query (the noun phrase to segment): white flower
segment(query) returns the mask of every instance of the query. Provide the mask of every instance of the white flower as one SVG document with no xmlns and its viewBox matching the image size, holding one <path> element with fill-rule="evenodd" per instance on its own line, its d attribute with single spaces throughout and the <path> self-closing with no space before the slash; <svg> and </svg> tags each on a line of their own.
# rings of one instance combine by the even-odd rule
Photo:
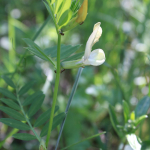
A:
<svg viewBox="0 0 150 150">
<path fill-rule="evenodd" d="M 89 65 L 98 66 L 104 63 L 105 59 L 105 54 L 103 50 L 101 49 L 97 49 L 92 51 L 92 46 L 97 42 L 98 42 L 100 37 L 102 33 L 102 28 L 100 26 L 101 23 L 99 22 L 94 25 L 93 31 L 88 40 L 86 44 L 85 52 L 83 57 L 81 58 L 83 59 L 73 61 L 69 61 L 65 62 L 62 63 L 62 67 L 65 69 L 77 68 L 78 67 L 85 66 Z"/>
</svg>

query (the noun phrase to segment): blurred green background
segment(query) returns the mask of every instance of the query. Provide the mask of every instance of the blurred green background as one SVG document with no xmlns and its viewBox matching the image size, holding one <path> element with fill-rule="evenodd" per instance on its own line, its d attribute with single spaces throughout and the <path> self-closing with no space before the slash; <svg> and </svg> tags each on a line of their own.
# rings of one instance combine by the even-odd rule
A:
<svg viewBox="0 0 150 150">
<path fill-rule="evenodd" d="M 104 0 L 89 0 L 88 13 L 86 20 L 83 25 L 79 26 L 68 32 L 62 38 L 62 44 L 72 45 L 81 44 L 82 45 L 78 52 L 84 51 L 86 42 L 92 32 L 93 26 L 96 23 L 100 21 L 103 32 L 99 42 L 94 45 L 93 49 L 99 48 L 104 50 L 106 57 L 106 63 L 97 67 L 85 67 L 81 76 L 78 88 L 72 103 L 61 139 L 60 144 L 60 149 L 99 132 L 106 131 L 106 134 L 100 136 L 89 141 L 84 142 L 69 149 L 70 150 L 117 150 L 122 143 L 112 126 L 110 121 L 110 117 L 108 111 L 108 105 L 110 104 L 114 106 L 120 124 L 123 124 L 122 100 L 127 101 L 130 106 L 130 112 L 134 109 L 136 105 L 141 98 L 149 93 L 149 79 L 150 65 L 147 54 L 149 54 L 150 44 L 150 0 Z M 42 1 L 38 0 L 0 0 L 0 75 L 9 74 L 13 73 L 15 66 L 25 51 L 26 45 L 22 39 L 23 38 L 32 38 L 42 24 L 48 17 L 48 13 Z M 19 67 L 18 73 L 14 77 L 15 82 L 19 81 L 20 86 L 31 80 L 36 80 L 36 85 L 33 87 L 34 91 L 39 90 L 43 90 L 46 95 L 42 110 L 44 110 L 51 105 L 54 83 L 54 71 L 51 65 L 44 61 L 28 53 Z M 59 112 L 65 111 L 66 104 L 77 73 L 77 69 L 67 70 L 61 74 L 59 93 L 57 104 L 60 107 Z M 50 20 L 35 42 L 43 49 L 57 44 L 57 36 L 53 22 Z M 10 138 L 9 138 L 1 150 L 34 150 L 38 149 L 38 142 L 35 140 L 26 142 Z M 142 140 L 150 140 L 150 127 L 149 129 L 150 120 L 146 119 L 136 133 Z M 0 123 L 0 141 L 3 140 L 12 129 Z M 52 132 L 51 141 L 51 149 L 53 149 L 58 135 L 59 128 L 58 128 Z M 6 87 L 4 82 L 0 77 L 0 87 Z M 7 117 L 7 115 L 0 111 L 0 117 Z M 131 150 L 130 148 L 126 148 L 126 150 Z"/>
</svg>

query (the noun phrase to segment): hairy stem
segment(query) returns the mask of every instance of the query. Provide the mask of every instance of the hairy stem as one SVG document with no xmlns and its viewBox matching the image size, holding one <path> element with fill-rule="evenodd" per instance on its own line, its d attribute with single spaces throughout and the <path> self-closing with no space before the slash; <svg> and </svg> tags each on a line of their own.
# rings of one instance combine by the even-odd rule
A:
<svg viewBox="0 0 150 150">
<path fill-rule="evenodd" d="M 36 132 L 32 126 L 24 110 L 19 98 L 18 90 L 16 88 L 17 100 L 20 106 L 22 112 L 26 120 L 26 121 L 30 127 L 30 128 L 31 129 L 40 143 L 41 139 Z"/>
<path fill-rule="evenodd" d="M 79 68 L 75 81 L 75 82 L 72 89 L 71 94 L 69 98 L 68 105 L 67 103 L 66 112 L 65 110 L 66 115 L 61 125 L 60 131 L 59 134 L 56 145 L 55 150 L 57 150 L 59 143 L 62 133 L 65 123 L 69 109 L 74 95 L 76 91 L 79 81 L 79 79 L 81 75 L 83 68 Z"/>
<path fill-rule="evenodd" d="M 48 145 L 51 133 L 53 121 L 55 108 L 56 103 L 57 99 L 58 88 L 59 86 L 60 72 L 60 56 L 61 42 L 61 36 L 62 35 L 58 34 L 58 39 L 57 54 L 57 68 L 56 75 L 55 84 L 54 93 L 53 97 L 52 108 L 50 116 L 49 126 L 48 131 L 46 142 L 46 147 L 48 147 Z"/>
</svg>

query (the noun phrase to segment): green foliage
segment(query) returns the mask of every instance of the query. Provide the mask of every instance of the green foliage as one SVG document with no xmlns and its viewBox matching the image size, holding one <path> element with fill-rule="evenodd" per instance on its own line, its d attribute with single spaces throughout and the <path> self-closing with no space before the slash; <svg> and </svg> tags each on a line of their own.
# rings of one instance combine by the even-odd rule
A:
<svg viewBox="0 0 150 150">
<path fill-rule="evenodd" d="M 17 88 L 16 87 L 12 80 L 6 76 L 3 75 L 2 77 L 7 84 L 13 88 Z"/>
<path fill-rule="evenodd" d="M 30 134 L 24 133 L 17 133 L 19 134 L 15 134 L 11 137 L 17 138 L 15 139 L 23 140 L 27 141 L 36 139 L 36 137 Z"/>
<path fill-rule="evenodd" d="M 0 121 L 1 122 L 11 127 L 16 128 L 22 130 L 30 130 L 30 127 L 26 124 L 16 120 L 8 118 L 1 118 Z"/>
<path fill-rule="evenodd" d="M 62 113 L 58 114 L 58 115 L 54 117 L 53 122 L 52 131 L 54 129 L 61 123 L 65 116 L 65 113 Z M 41 137 L 45 136 L 46 134 L 47 136 L 48 130 L 49 122 L 47 123 L 46 124 L 43 128 L 40 134 Z"/>
</svg>

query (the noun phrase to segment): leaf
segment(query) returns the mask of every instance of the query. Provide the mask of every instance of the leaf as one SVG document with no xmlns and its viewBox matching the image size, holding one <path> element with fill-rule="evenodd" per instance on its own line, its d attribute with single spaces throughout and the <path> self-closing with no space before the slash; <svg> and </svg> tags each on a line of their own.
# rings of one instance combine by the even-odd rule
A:
<svg viewBox="0 0 150 150">
<path fill-rule="evenodd" d="M 65 113 L 60 113 L 60 114 L 54 117 L 53 121 L 52 130 L 58 126 L 62 121 L 66 115 Z M 49 122 L 47 123 L 46 124 L 42 129 L 40 136 L 42 137 L 46 135 L 47 135 L 49 124 Z"/>
<path fill-rule="evenodd" d="M 60 57 L 61 55 L 60 59 L 62 60 L 67 58 L 78 50 L 81 46 L 81 45 L 72 46 L 70 45 L 61 45 L 61 52 Z M 57 56 L 57 46 L 53 46 L 55 47 L 48 48 L 44 50 L 44 53 L 47 55 L 51 56 L 52 58 L 56 58 Z"/>
<path fill-rule="evenodd" d="M 31 81 L 33 82 L 29 82 L 23 86 L 20 90 L 18 94 L 21 96 L 22 95 L 26 93 L 35 83 L 35 81 Z"/>
<path fill-rule="evenodd" d="M 62 61 L 70 61 L 80 59 L 83 57 L 84 53 L 85 52 L 82 52 L 75 54 L 69 57 Z"/>
<path fill-rule="evenodd" d="M 35 93 L 31 95 L 26 98 L 22 105 L 25 106 L 29 105 L 30 104 L 35 101 L 36 101 L 37 98 L 43 95 L 44 94 L 40 91 L 39 91 L 35 92 Z"/>
<path fill-rule="evenodd" d="M 34 127 L 37 127 L 42 125 L 49 119 L 51 112 L 51 108 L 49 109 L 40 116 L 36 121 L 34 125 Z M 57 105 L 55 108 L 55 112 L 57 112 L 59 108 Z"/>
<path fill-rule="evenodd" d="M 146 114 L 150 106 L 150 98 L 147 96 L 146 96 L 142 98 L 137 105 L 135 109 L 135 118 L 137 118 L 141 116 Z"/>
<path fill-rule="evenodd" d="M 30 130 L 30 127 L 26 124 L 16 120 L 8 118 L 1 118 L 0 121 L 1 122 L 11 127 L 16 128 L 22 130 Z"/>
<path fill-rule="evenodd" d="M 124 119 L 125 123 L 127 123 L 130 117 L 130 112 L 129 107 L 126 101 L 123 101 L 123 105 L 124 115 Z"/>
<path fill-rule="evenodd" d="M 150 140 L 145 140 L 147 141 L 142 141 L 142 146 L 141 150 L 149 150 L 150 148 Z"/>
<path fill-rule="evenodd" d="M 141 150 L 141 144 L 139 143 L 135 134 L 130 134 L 126 135 L 128 141 L 130 145 L 133 149 L 134 150 Z"/>
<path fill-rule="evenodd" d="M 96 134 L 87 138 L 75 143 L 68 146 L 60 150 L 62 150 L 67 149 L 71 147 L 81 143 L 85 141 L 89 140 L 96 137 L 106 133 L 107 132 L 102 132 L 97 134 Z"/>
<path fill-rule="evenodd" d="M 43 2 L 46 8 L 53 20 L 54 22 L 55 20 L 54 16 L 53 18 L 53 13 L 51 9 L 50 8 L 47 3 Z"/>
<path fill-rule="evenodd" d="M 6 90 L 8 89 L 0 88 L 0 93 L 1 93 L 7 97 L 12 98 L 10 99 L 16 100 L 16 97 L 14 96 L 15 95 L 10 92 L 11 91 Z"/>
<path fill-rule="evenodd" d="M 17 110 L 20 110 L 20 106 L 11 100 L 3 98 L 0 99 L 3 103 L 4 103 L 10 107 L 11 107 Z"/>
<path fill-rule="evenodd" d="M 56 0 L 56 4 L 55 13 L 56 15 L 60 7 L 63 2 L 63 0 Z"/>
<path fill-rule="evenodd" d="M 119 136 L 121 137 L 121 135 L 119 131 L 118 130 L 117 125 L 119 125 L 119 124 L 117 120 L 117 119 L 113 106 L 109 105 L 109 113 L 111 122 L 113 127 Z"/>
<path fill-rule="evenodd" d="M 25 133 L 16 133 L 18 134 L 14 134 L 12 137 L 16 138 L 16 139 L 28 141 L 29 140 L 33 140 L 37 138 L 33 135 Z"/>
<path fill-rule="evenodd" d="M 7 84 L 13 88 L 17 88 L 16 87 L 12 80 L 6 76 L 3 75 L 2 77 Z"/>
<path fill-rule="evenodd" d="M 44 94 L 38 98 L 34 103 L 32 103 L 27 114 L 28 114 L 29 117 L 32 117 L 40 108 L 44 100 L 45 96 Z"/>
<path fill-rule="evenodd" d="M 145 119 L 149 117 L 146 115 L 142 115 L 144 116 L 141 116 L 135 120 L 135 126 L 136 126 L 140 123 Z"/>
<path fill-rule="evenodd" d="M 43 50 L 36 44 L 31 40 L 26 38 L 23 39 L 29 47 L 28 50 L 29 50 L 35 55 L 41 58 L 45 58 L 43 59 L 46 60 L 50 62 L 55 66 L 55 62 L 53 62 L 53 60 L 45 54 Z"/>
<path fill-rule="evenodd" d="M 0 110 L 4 112 L 8 115 L 18 120 L 25 121 L 25 119 L 23 115 L 22 115 L 18 112 L 10 108 L 4 106 L 0 106 Z"/>
<path fill-rule="evenodd" d="M 70 8 L 71 4 L 71 0 L 63 0 L 62 6 L 60 10 L 57 15 L 57 23 L 58 23 L 64 12 L 65 14 L 65 10 L 66 11 Z"/>
</svg>

